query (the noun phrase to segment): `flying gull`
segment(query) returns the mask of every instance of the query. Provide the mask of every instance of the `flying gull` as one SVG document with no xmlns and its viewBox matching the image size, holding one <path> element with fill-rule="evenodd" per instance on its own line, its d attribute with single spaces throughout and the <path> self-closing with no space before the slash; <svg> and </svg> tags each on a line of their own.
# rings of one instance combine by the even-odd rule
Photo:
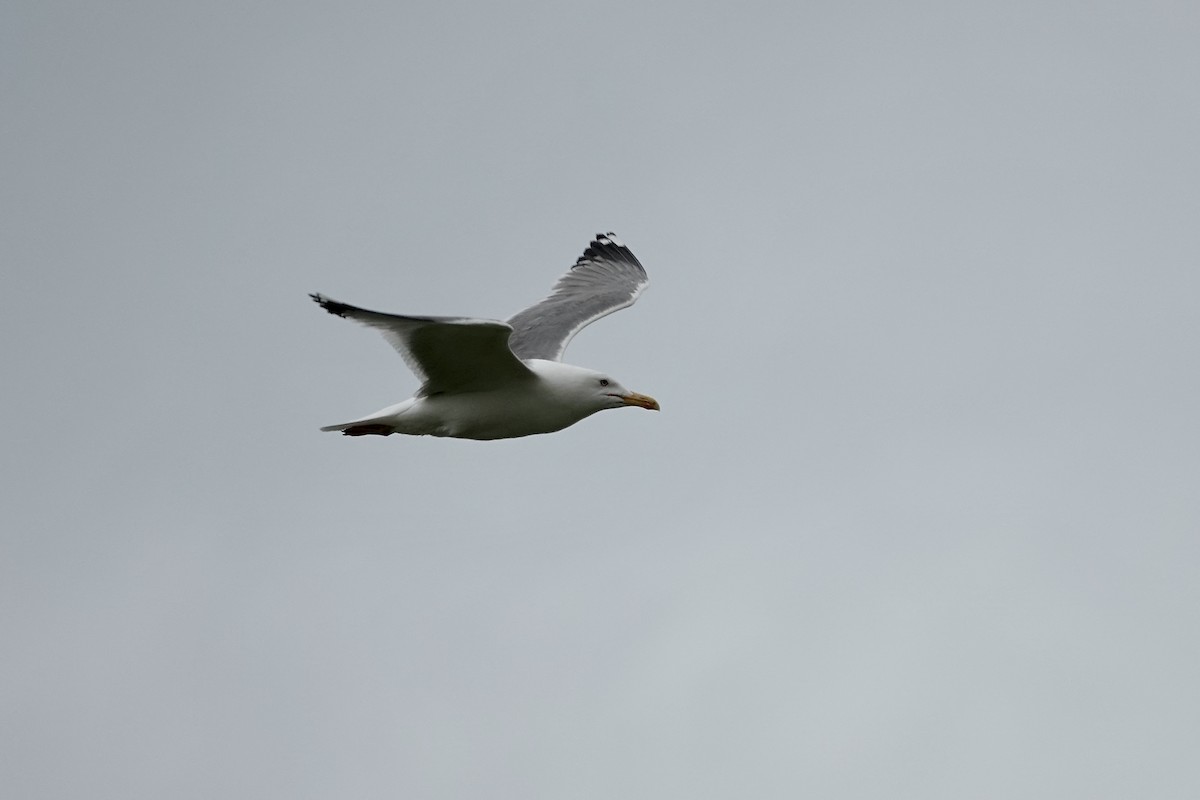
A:
<svg viewBox="0 0 1200 800">
<path fill-rule="evenodd" d="M 651 397 L 629 391 L 607 374 L 560 362 L 561 356 L 574 335 L 591 322 L 633 304 L 649 280 L 643 267 L 626 246 L 611 233 L 598 234 L 572 268 L 558 280 L 549 296 L 505 321 L 478 318 L 402 316 L 371 311 L 342 303 L 320 294 L 309 295 L 326 311 L 379 330 L 423 383 L 412 398 L 359 419 L 322 428 L 351 436 L 405 434 L 486 440 L 519 437 L 561 430 L 603 409 L 632 406 L 658 411 L 660 405 Z"/>
</svg>

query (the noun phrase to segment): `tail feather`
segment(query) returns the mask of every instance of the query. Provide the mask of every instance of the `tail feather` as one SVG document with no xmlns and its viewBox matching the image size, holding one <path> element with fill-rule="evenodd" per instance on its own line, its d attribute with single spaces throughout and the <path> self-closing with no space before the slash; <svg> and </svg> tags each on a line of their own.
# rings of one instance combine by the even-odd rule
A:
<svg viewBox="0 0 1200 800">
<path fill-rule="evenodd" d="M 321 427 L 320 431 L 329 432 L 339 431 L 348 436 L 377 435 L 384 436 L 399 432 L 396 427 L 396 417 L 410 407 L 415 400 L 411 399 L 402 403 L 387 407 L 368 415 L 347 422 Z"/>
<path fill-rule="evenodd" d="M 392 425 L 383 423 L 358 421 L 321 427 L 322 432 L 342 431 L 343 435 L 350 436 L 377 435 L 386 436 L 395 433 L 395 429 Z"/>
</svg>

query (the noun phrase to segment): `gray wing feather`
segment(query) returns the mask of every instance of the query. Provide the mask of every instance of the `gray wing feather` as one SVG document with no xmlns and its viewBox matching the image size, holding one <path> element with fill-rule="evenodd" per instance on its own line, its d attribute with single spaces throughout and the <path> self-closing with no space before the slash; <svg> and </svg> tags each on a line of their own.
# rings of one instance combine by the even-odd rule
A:
<svg viewBox="0 0 1200 800">
<path fill-rule="evenodd" d="M 632 305 L 648 281 L 646 272 L 635 256 L 612 233 L 598 234 L 570 271 L 561 277 L 547 298 L 513 316 L 508 322 L 514 328 L 508 344 L 518 358 L 559 360 L 569 342 L 579 330 L 594 321 L 615 311 Z"/>
<path fill-rule="evenodd" d="M 471 318 L 402 316 L 371 311 L 339 302 L 320 294 L 312 294 L 311 298 L 329 313 L 356 321 L 381 332 L 384 337 L 400 354 L 411 369 L 424 383 L 416 395 L 425 396 L 442 392 L 475 391 L 532 378 L 534 374 L 510 351 L 508 343 L 513 327 L 501 321 Z"/>
</svg>

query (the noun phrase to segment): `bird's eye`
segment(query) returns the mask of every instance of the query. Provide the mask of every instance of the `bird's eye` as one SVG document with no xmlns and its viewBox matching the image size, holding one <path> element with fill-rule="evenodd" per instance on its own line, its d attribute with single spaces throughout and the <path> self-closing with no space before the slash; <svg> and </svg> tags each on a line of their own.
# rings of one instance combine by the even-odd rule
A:
<svg viewBox="0 0 1200 800">
<path fill-rule="evenodd" d="M 599 382 L 601 386 L 608 386 L 610 382 L 606 379 L 601 379 Z"/>
</svg>

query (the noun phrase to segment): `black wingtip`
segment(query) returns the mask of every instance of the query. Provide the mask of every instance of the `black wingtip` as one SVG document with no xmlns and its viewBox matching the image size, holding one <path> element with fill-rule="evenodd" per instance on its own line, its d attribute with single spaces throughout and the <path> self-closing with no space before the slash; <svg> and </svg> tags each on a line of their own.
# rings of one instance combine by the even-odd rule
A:
<svg viewBox="0 0 1200 800">
<path fill-rule="evenodd" d="M 597 233 L 592 241 L 584 252 L 577 260 L 576 265 L 589 261 L 602 260 L 623 261 L 641 267 L 640 263 L 627 246 L 611 231 L 607 233 Z"/>
<path fill-rule="evenodd" d="M 328 312 L 334 315 L 344 318 L 347 310 L 350 308 L 347 304 L 341 303 L 319 293 L 310 293 L 310 298 Z"/>
</svg>

